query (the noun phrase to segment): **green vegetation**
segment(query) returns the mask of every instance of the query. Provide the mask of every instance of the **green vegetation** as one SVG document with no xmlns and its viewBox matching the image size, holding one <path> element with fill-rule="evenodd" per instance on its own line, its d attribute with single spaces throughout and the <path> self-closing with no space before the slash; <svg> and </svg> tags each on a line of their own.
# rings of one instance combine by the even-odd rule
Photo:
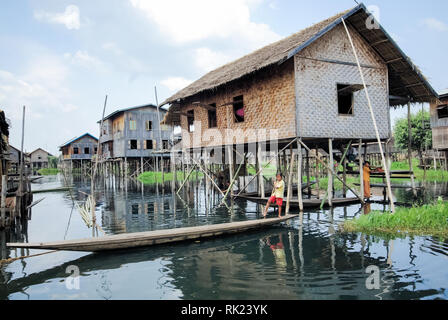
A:
<svg viewBox="0 0 448 320">
<path fill-rule="evenodd" d="M 418 167 L 419 163 L 419 159 L 413 159 L 413 169 L 415 177 L 417 181 L 422 181 L 439 182 L 448 181 L 448 172 L 439 169 L 437 170 L 432 169 L 430 170 L 426 170 L 426 178 L 424 170 Z M 391 166 L 391 170 L 410 170 L 409 165 L 406 161 L 404 162 L 393 162 Z"/>
<path fill-rule="evenodd" d="M 391 234 L 404 233 L 418 235 L 430 235 L 443 237 L 448 236 L 448 202 L 440 199 L 436 203 L 424 205 L 420 207 L 404 208 L 397 208 L 395 214 L 373 211 L 367 215 L 363 215 L 353 220 L 346 221 L 341 225 L 344 232 L 363 232 L 373 234 Z"/>
<path fill-rule="evenodd" d="M 37 171 L 39 175 L 44 175 L 42 176 L 49 175 L 57 175 L 59 173 L 59 169 L 55 168 L 43 168 Z"/>
<path fill-rule="evenodd" d="M 263 164 L 263 176 L 267 178 L 270 178 L 275 177 L 275 176 L 277 172 L 277 167 L 271 163 L 264 167 L 267 164 Z M 255 168 L 252 166 L 248 166 L 247 169 L 248 174 L 253 175 L 257 174 L 256 173 Z"/>
<path fill-rule="evenodd" d="M 422 152 L 425 148 L 432 149 L 432 131 L 430 128 L 430 116 L 429 112 L 423 112 L 421 111 L 416 114 L 411 114 L 411 150 L 418 152 L 420 163 L 422 163 Z M 408 139 L 409 135 L 408 128 L 408 121 L 407 116 L 400 119 L 395 123 L 394 130 L 395 143 L 398 148 L 404 151 L 408 151 Z"/>
<path fill-rule="evenodd" d="M 49 168 L 57 168 L 58 164 L 58 157 L 52 156 L 48 156 L 48 164 Z"/>
<path fill-rule="evenodd" d="M 138 180 L 143 183 L 146 184 L 150 184 L 161 183 L 162 181 L 162 172 L 158 172 L 149 171 L 145 172 L 144 172 L 138 176 Z M 174 177 L 173 173 L 171 172 L 165 172 L 164 175 L 164 181 L 172 181 Z M 179 182 L 184 180 L 183 172 L 181 171 L 177 171 L 176 174 L 177 174 L 176 178 Z M 189 180 L 194 181 L 196 178 L 196 173 L 194 172 L 190 175 Z M 198 178 L 202 178 L 203 177 L 203 173 L 202 172 L 198 172 Z M 187 175 L 188 173 L 189 172 L 184 173 Z"/>
</svg>

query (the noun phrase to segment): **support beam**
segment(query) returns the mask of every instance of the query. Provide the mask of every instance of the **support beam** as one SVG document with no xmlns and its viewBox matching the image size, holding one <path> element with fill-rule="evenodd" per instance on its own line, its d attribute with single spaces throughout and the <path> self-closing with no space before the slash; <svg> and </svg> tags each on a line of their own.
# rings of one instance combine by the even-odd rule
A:
<svg viewBox="0 0 448 320">
<path fill-rule="evenodd" d="M 292 195 L 292 185 L 293 173 L 294 165 L 295 155 L 293 151 L 292 144 L 290 148 L 289 175 L 288 173 L 287 200 L 285 214 L 288 215 L 290 210 L 290 203 Z M 298 186 L 298 192 L 301 193 L 301 186 Z"/>
<path fill-rule="evenodd" d="M 303 208 L 303 203 L 302 184 L 302 171 L 303 159 L 302 148 L 300 144 L 298 144 L 298 155 L 297 174 L 298 196 L 298 199 L 300 212 L 303 212 L 304 206 Z"/>
<path fill-rule="evenodd" d="M 329 148 L 329 166 L 330 170 L 328 170 L 328 186 L 327 190 L 328 196 L 328 202 L 330 207 L 334 206 L 333 205 L 333 178 L 334 161 L 333 154 L 333 141 L 331 138 L 328 140 Z"/>
<path fill-rule="evenodd" d="M 364 164 L 364 160 L 362 150 L 362 139 L 360 139 L 359 142 L 358 150 L 359 160 L 359 165 L 360 183 L 360 194 L 365 198 L 364 178 L 364 172 L 363 168 Z"/>
<path fill-rule="evenodd" d="M 411 184 L 413 192 L 414 197 L 417 197 L 417 193 L 415 183 L 415 179 L 413 170 L 412 157 L 412 134 L 411 113 L 411 106 L 410 102 L 407 103 L 407 107 L 408 115 L 407 113 L 408 125 L 408 160 L 409 166 L 411 173 Z"/>
</svg>

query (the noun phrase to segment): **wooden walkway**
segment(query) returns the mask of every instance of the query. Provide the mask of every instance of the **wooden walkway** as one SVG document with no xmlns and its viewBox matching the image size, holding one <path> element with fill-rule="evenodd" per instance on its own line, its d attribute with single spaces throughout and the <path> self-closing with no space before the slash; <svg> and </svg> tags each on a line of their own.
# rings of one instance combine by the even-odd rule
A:
<svg viewBox="0 0 448 320">
<path fill-rule="evenodd" d="M 208 238 L 229 234 L 233 234 L 266 227 L 281 223 L 297 217 L 299 215 L 288 215 L 281 218 L 273 218 L 253 220 L 200 226 L 160 230 L 134 233 L 121 234 L 94 238 L 90 238 L 41 243 L 8 243 L 6 247 L 15 248 L 41 249 L 54 250 L 83 251 L 94 252 L 142 247 L 177 242 Z"/>
</svg>

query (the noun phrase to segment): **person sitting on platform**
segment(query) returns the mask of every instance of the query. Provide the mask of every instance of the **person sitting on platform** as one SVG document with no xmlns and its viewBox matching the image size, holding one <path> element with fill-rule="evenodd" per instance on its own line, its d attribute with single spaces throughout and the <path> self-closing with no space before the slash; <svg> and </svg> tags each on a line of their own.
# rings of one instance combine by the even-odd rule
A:
<svg viewBox="0 0 448 320">
<path fill-rule="evenodd" d="M 284 182 L 281 173 L 277 173 L 276 177 L 276 181 L 274 183 L 274 187 L 271 195 L 265 208 L 264 215 L 262 216 L 266 217 L 268 209 L 272 203 L 276 203 L 278 206 L 278 215 L 279 219 L 281 217 L 283 200 L 285 183 Z"/>
</svg>

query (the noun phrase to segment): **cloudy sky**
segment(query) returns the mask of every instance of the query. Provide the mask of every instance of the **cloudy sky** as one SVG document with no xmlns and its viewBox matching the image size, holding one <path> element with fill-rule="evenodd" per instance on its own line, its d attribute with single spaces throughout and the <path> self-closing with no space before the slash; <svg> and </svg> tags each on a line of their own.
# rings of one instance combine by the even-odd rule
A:
<svg viewBox="0 0 448 320">
<path fill-rule="evenodd" d="M 25 148 L 28 152 L 40 146 L 57 155 L 59 145 L 74 137 L 87 132 L 97 135 L 98 128 L 96 122 L 100 118 L 105 95 L 109 95 L 107 113 L 121 108 L 155 102 L 154 86 L 158 86 L 159 102 L 212 69 L 355 5 L 353 0 L 188 0 L 22 0 L 12 1 L 2 0 L 0 4 L 0 108 L 5 111 L 12 124 L 10 140 L 13 145 L 20 146 L 21 116 L 22 106 L 26 105 L 26 123 Z M 446 63 L 448 28 L 448 0 L 408 1 L 393 1 L 377 0 L 364 3 L 378 7 L 379 21 L 404 50 L 422 70 L 437 92 L 448 87 L 448 68 Z M 393 111 L 392 120 L 396 119 L 404 111 Z"/>
</svg>

